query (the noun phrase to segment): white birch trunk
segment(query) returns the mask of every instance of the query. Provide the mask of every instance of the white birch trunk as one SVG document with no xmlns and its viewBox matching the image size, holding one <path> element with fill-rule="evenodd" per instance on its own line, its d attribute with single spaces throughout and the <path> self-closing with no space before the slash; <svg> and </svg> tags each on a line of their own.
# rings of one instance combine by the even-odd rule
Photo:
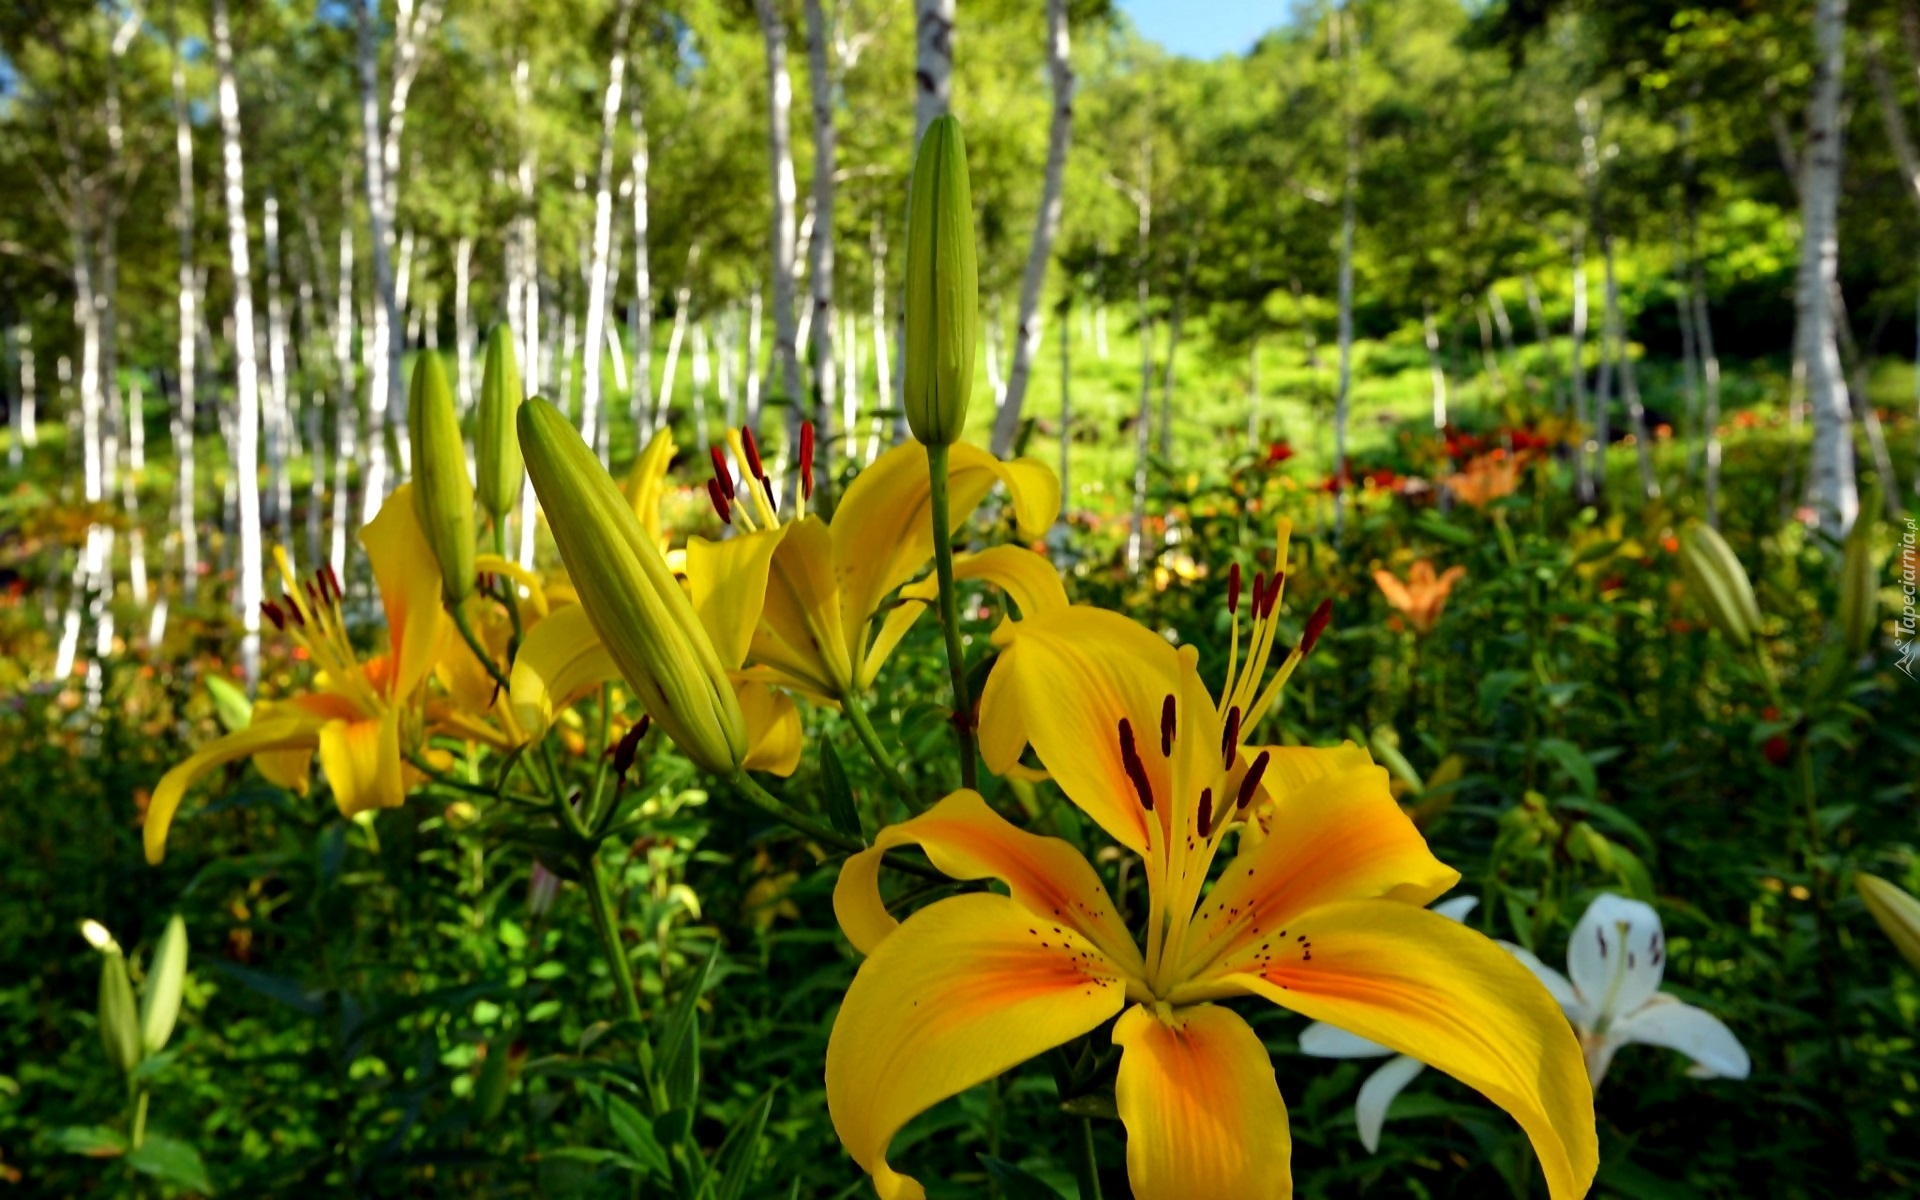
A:
<svg viewBox="0 0 1920 1200">
<path fill-rule="evenodd" d="M 746 397 L 746 412 L 745 425 L 757 432 L 760 428 L 761 406 L 761 372 L 763 329 L 763 303 L 761 290 L 757 288 L 750 296 L 747 337 L 743 346 L 744 360 L 743 378 Z"/>
<path fill-rule="evenodd" d="M 602 349 L 608 296 L 607 278 L 612 227 L 614 140 L 615 123 L 620 111 L 627 61 L 627 45 L 633 0 L 617 0 L 613 29 L 613 50 L 609 60 L 607 82 L 601 110 L 600 139 L 595 187 L 594 218 L 584 337 L 585 357 L 582 367 L 582 435 L 588 446 L 600 447 Z"/>
<path fill-rule="evenodd" d="M 1437 430 L 1444 430 L 1448 419 L 1448 397 L 1446 373 L 1441 359 L 1439 338 L 1431 304 L 1423 303 L 1423 332 L 1429 367 L 1433 427 Z"/>
<path fill-rule="evenodd" d="M 363 167 L 374 287 L 370 344 L 367 349 L 369 369 L 368 418 L 366 433 L 368 463 L 363 482 L 362 524 L 372 521 L 389 486 L 388 425 L 392 422 L 401 441 L 400 457 L 403 467 L 406 460 L 403 384 L 401 378 L 400 315 L 392 260 L 391 229 L 379 93 L 378 65 L 371 5 L 378 0 L 355 0 Z"/>
<path fill-rule="evenodd" d="M 1846 9 L 1845 0 L 1817 0 L 1813 29 L 1817 48 L 1813 95 L 1809 108 L 1806 151 L 1802 163 L 1802 248 L 1796 295 L 1799 323 L 1797 345 L 1806 364 L 1808 397 L 1814 430 L 1807 496 L 1815 527 L 1834 539 L 1846 536 L 1858 512 L 1850 401 L 1839 359 L 1830 294 L 1836 283 L 1838 258 L 1837 209 L 1839 195 L 1841 140 L 1840 116 Z"/>
<path fill-rule="evenodd" d="M 871 318 L 877 408 L 885 409 L 894 400 L 894 391 L 888 337 L 886 262 L 888 247 L 884 224 L 877 214 L 870 223 L 869 243 L 871 263 Z M 882 430 L 877 427 L 870 437 L 865 460 L 870 463 L 878 456 Z"/>
<path fill-rule="evenodd" d="M 838 394 L 833 296 L 835 264 L 834 220 L 837 147 L 834 113 L 835 68 L 830 56 L 828 23 L 821 0 L 805 0 L 814 144 L 813 225 L 808 262 L 811 293 L 811 339 L 815 388 L 813 412 L 817 435 L 814 465 L 815 491 L 823 494 L 832 476 L 832 429 Z M 843 421 L 840 433 L 845 451 L 850 453 L 853 425 Z"/>
<path fill-rule="evenodd" d="M 472 350 L 474 342 L 470 304 L 473 237 L 464 234 L 457 240 L 455 255 L 455 305 L 456 373 L 460 409 L 463 414 L 471 410 L 474 403 L 472 372 Z"/>
<path fill-rule="evenodd" d="M 770 245 L 771 255 L 774 344 L 769 386 L 778 388 L 781 399 L 787 404 L 789 440 L 793 441 L 803 400 L 796 340 L 795 294 L 796 214 L 797 186 L 791 157 L 791 80 L 787 60 L 787 33 L 784 20 L 773 0 L 755 0 L 765 44 L 769 100 L 769 150 L 773 198 Z"/>
<path fill-rule="evenodd" d="M 266 353 L 269 383 L 263 412 L 270 499 L 266 515 L 281 542 L 290 544 L 291 486 L 288 463 L 292 431 L 286 353 L 288 335 L 282 293 L 281 254 L 277 197 L 269 191 L 264 202 L 263 225 L 263 246 L 266 269 Z"/>
<path fill-rule="evenodd" d="M 1351 400 L 1353 330 L 1353 259 L 1360 156 L 1358 115 L 1355 110 L 1357 83 L 1356 47 L 1352 43 L 1352 15 L 1343 9 L 1336 19 L 1345 27 L 1339 50 L 1347 62 L 1347 80 L 1343 95 L 1345 135 L 1345 168 L 1343 182 L 1337 292 L 1338 369 L 1334 418 L 1335 540 L 1344 535 L 1347 502 L 1347 439 Z"/>
<path fill-rule="evenodd" d="M 649 157 L 642 99 L 637 86 L 629 111 L 632 148 L 631 163 L 635 264 L 634 273 L 634 305 L 632 327 L 633 354 L 630 390 L 630 415 L 640 441 L 635 451 L 644 447 L 644 441 L 651 433 L 647 402 L 652 393 L 653 305 L 651 290 L 649 235 Z"/>
<path fill-rule="evenodd" d="M 1040 306 L 1053 244 L 1060 226 L 1064 192 L 1064 171 L 1070 146 L 1075 83 L 1071 62 L 1067 0 L 1047 0 L 1048 32 L 1048 67 L 1053 99 L 1042 193 L 1022 279 L 1013 349 L 1004 399 L 996 416 L 991 442 L 992 453 L 1005 458 L 1010 453 L 1021 422 L 1024 398 L 1039 349 L 1044 323 Z"/>
<path fill-rule="evenodd" d="M 717 324 L 714 346 L 717 370 L 717 388 L 721 403 L 724 426 L 730 430 L 739 424 L 739 398 L 734 375 L 734 356 L 739 319 L 737 309 L 730 306 Z"/>
<path fill-rule="evenodd" d="M 691 375 L 690 418 L 694 428 L 696 449 L 700 456 L 706 457 L 710 445 L 708 427 L 708 394 L 712 381 L 712 366 L 705 321 L 695 321 L 691 330 Z"/>
<path fill-rule="evenodd" d="M 915 0 L 916 55 L 915 60 L 916 98 L 914 144 L 916 150 L 928 124 L 949 112 L 953 58 L 952 41 L 956 18 L 956 0 Z"/>
<path fill-rule="evenodd" d="M 262 539 L 258 468 L 260 411 L 258 367 L 255 359 L 249 237 L 246 216 L 240 116 L 226 0 L 213 0 L 213 24 L 223 156 L 223 191 L 228 223 L 230 266 L 234 284 L 233 318 L 237 371 L 235 434 L 231 450 L 237 487 L 240 553 L 238 601 L 243 628 L 242 661 L 250 686 L 258 681 L 261 604 L 264 598 Z"/>
</svg>

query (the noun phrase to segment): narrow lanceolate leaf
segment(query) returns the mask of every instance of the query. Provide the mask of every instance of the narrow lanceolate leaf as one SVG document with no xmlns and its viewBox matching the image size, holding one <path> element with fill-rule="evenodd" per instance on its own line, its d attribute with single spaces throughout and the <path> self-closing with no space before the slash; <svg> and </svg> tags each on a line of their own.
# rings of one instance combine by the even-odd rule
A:
<svg viewBox="0 0 1920 1200">
<path fill-rule="evenodd" d="M 988 1175 L 999 1185 L 1000 1192 L 1010 1200 L 1061 1200 L 1061 1193 L 1043 1180 L 1013 1163 L 983 1153 L 979 1158 Z"/>
<path fill-rule="evenodd" d="M 774 1091 L 770 1089 L 747 1111 L 729 1132 L 714 1158 L 714 1170 L 718 1176 L 718 1184 L 710 1191 L 715 1200 L 737 1200 L 746 1195 L 767 1120 L 773 1103 Z"/>
<path fill-rule="evenodd" d="M 699 1040 L 697 1002 L 706 987 L 719 955 L 720 946 L 716 943 L 686 981 L 680 996 L 660 1029 L 660 1060 L 662 1075 L 674 1105 L 690 1104 L 698 1090 L 699 1070 Z"/>
<path fill-rule="evenodd" d="M 171 1036 L 181 1007 L 188 949 L 186 932 L 182 918 L 177 913 L 170 918 L 154 951 L 141 999 L 141 1029 L 146 1054 L 155 1054 L 163 1050 Z"/>
<path fill-rule="evenodd" d="M 843 767 L 831 743 L 821 741 L 821 781 L 827 815 L 832 826 L 836 831 L 865 841 L 856 801 Z"/>
<path fill-rule="evenodd" d="M 466 454 L 452 392 L 437 352 L 424 352 L 416 359 L 408 408 L 414 482 L 412 494 L 416 515 L 441 570 L 443 595 L 448 605 L 459 605 L 471 591 L 476 580 L 475 555 L 474 488 L 467 469 Z"/>
<path fill-rule="evenodd" d="M 1760 629 L 1761 617 L 1751 582 L 1744 568 L 1720 534 L 1709 526 L 1696 523 L 1680 533 L 1679 562 L 1688 587 L 1712 624 L 1726 637 L 1742 648 L 1747 647 Z"/>
<path fill-rule="evenodd" d="M 978 335 L 978 276 L 969 179 L 964 142 L 957 119 L 944 115 L 928 125 L 917 153 L 910 187 L 905 306 L 904 404 L 912 433 L 922 444 L 950 444 L 962 436 L 971 392 Z"/>
<path fill-rule="evenodd" d="M 516 430 L 516 418 L 524 393 L 510 330 L 505 324 L 494 327 L 489 337 L 480 397 L 477 407 L 474 447 L 478 478 L 477 493 L 480 504 L 496 524 L 504 519 L 521 493 L 524 466 Z"/>
</svg>

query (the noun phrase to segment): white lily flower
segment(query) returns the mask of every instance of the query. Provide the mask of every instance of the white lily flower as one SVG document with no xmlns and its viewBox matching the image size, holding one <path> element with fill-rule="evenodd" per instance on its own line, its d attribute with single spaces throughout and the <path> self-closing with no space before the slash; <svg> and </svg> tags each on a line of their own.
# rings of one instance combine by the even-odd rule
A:
<svg viewBox="0 0 1920 1200">
<path fill-rule="evenodd" d="M 1657 913 L 1647 904 L 1604 893 L 1591 904 L 1574 930 L 1569 946 L 1569 979 L 1517 945 L 1500 943 L 1541 981 L 1572 1022 L 1585 1050 L 1590 1080 L 1597 1089 L 1619 1047 L 1632 1041 L 1680 1050 L 1695 1061 L 1688 1073 L 1696 1078 L 1747 1078 L 1751 1059 L 1732 1032 L 1713 1015 L 1659 991 L 1665 960 L 1664 933 Z M 1392 1057 L 1365 1081 L 1356 1100 L 1355 1116 L 1363 1146 L 1375 1153 L 1391 1101 L 1425 1069 L 1419 1061 L 1325 1023 L 1313 1022 L 1300 1035 L 1300 1049 L 1311 1056 L 1333 1058 Z M 1433 910 L 1459 922 L 1478 904 L 1475 896 L 1460 896 L 1436 906 Z"/>
<path fill-rule="evenodd" d="M 1362 1143 L 1370 1153 L 1377 1152 L 1381 1131 L 1391 1103 L 1426 1067 L 1415 1059 L 1326 1023 L 1315 1021 L 1303 1030 L 1299 1039 L 1300 1050 L 1311 1056 L 1333 1058 L 1391 1057 L 1364 1082 L 1356 1099 L 1355 1114 Z M 1457 922 L 1462 922 L 1478 903 L 1477 896 L 1461 895 L 1434 906 L 1433 911 Z"/>
<path fill-rule="evenodd" d="M 1574 929 L 1568 948 L 1568 978 L 1516 945 L 1502 944 L 1540 979 L 1568 1015 L 1584 1047 L 1590 1080 L 1598 1088 L 1620 1046 L 1634 1042 L 1676 1049 L 1694 1061 L 1688 1072 L 1692 1077 L 1743 1079 L 1750 1073 L 1750 1057 L 1734 1034 L 1718 1018 L 1659 990 L 1664 974 L 1666 951 L 1661 919 L 1651 906 L 1606 892 L 1595 898 Z"/>
</svg>

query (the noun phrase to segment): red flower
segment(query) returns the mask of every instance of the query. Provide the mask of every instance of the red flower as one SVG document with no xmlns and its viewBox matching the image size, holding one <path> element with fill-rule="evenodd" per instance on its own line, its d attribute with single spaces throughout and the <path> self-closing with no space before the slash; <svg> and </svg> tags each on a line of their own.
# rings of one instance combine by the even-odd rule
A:
<svg viewBox="0 0 1920 1200">
<path fill-rule="evenodd" d="M 1265 457 L 1265 465 L 1270 466 L 1278 465 L 1291 459 L 1296 453 L 1286 438 L 1269 443 Z"/>
</svg>

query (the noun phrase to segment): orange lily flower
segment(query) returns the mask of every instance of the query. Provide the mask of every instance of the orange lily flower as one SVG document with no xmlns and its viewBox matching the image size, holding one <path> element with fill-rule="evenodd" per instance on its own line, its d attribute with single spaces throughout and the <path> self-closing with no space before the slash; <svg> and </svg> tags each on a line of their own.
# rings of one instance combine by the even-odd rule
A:
<svg viewBox="0 0 1920 1200">
<path fill-rule="evenodd" d="M 1517 458 L 1503 450 L 1497 450 L 1470 460 L 1463 471 L 1449 478 L 1447 482 L 1457 499 L 1473 508 L 1481 508 L 1516 491 L 1520 481 L 1520 465 Z"/>
<path fill-rule="evenodd" d="M 1466 573 L 1463 567 L 1455 566 L 1436 576 L 1432 562 L 1426 558 L 1413 563 L 1408 577 L 1404 582 L 1385 569 L 1373 571 L 1373 578 L 1389 605 L 1406 616 L 1417 633 L 1424 635 L 1431 632 L 1443 611 L 1453 586 Z"/>
<path fill-rule="evenodd" d="M 167 772 L 155 789 L 145 816 L 144 841 L 148 862 L 162 861 L 169 826 L 189 787 L 209 771 L 231 761 L 251 756 L 269 781 L 305 794 L 312 756 L 317 752 L 340 811 L 348 817 L 373 808 L 400 806 L 419 775 L 404 759 L 403 746 L 417 746 L 422 738 L 421 703 L 427 679 L 442 655 L 451 628 L 442 611 L 440 569 L 416 517 L 409 484 L 395 489 L 360 535 L 377 582 L 389 629 L 388 652 L 360 662 L 348 639 L 341 611 L 342 591 L 330 568 L 302 587 L 282 549 L 275 555 L 288 588 L 283 602 L 266 602 L 267 616 L 302 648 L 318 668 L 311 691 L 281 701 L 256 703 L 250 725 L 209 743 Z"/>
<path fill-rule="evenodd" d="M 1434 858 L 1364 750 L 1241 746 L 1325 618 L 1319 614 L 1272 684 L 1265 684 L 1280 584 L 1253 589 L 1251 648 L 1216 699 L 1198 675 L 1198 655 L 1117 614 L 1079 606 L 1028 616 L 994 635 L 1004 648 L 983 695 L 981 750 L 992 769 L 1011 766 L 1029 744 L 1072 802 L 1145 865 L 1149 905 L 1143 946 L 1130 932 L 1093 866 L 1071 844 L 1014 828 L 972 791 L 954 792 L 924 815 L 886 830 L 844 865 L 834 900 L 846 936 L 866 956 L 832 1029 L 825 1072 L 830 1114 L 843 1145 L 871 1176 L 881 1200 L 923 1200 L 924 1187 L 888 1164 L 889 1141 L 918 1112 L 1115 1019 L 1111 1039 L 1122 1050 L 1116 1088 L 1135 1200 L 1277 1200 L 1292 1194 L 1287 1110 L 1261 1039 L 1223 1000 L 1254 997 L 1340 1026 L 1458 1077 L 1510 1112 L 1530 1137 L 1554 1200 L 1582 1196 L 1598 1166 L 1592 1100 L 1579 1045 L 1547 989 L 1495 942 L 1424 907 L 1460 878 Z M 940 900 L 896 922 L 877 888 L 880 855 L 903 844 L 919 844 L 935 867 L 960 880 L 1000 879 L 1008 894 L 980 891 Z M 1256 796 L 1272 801 L 1272 830 L 1213 874 L 1228 830 L 1239 826 Z"/>
</svg>

